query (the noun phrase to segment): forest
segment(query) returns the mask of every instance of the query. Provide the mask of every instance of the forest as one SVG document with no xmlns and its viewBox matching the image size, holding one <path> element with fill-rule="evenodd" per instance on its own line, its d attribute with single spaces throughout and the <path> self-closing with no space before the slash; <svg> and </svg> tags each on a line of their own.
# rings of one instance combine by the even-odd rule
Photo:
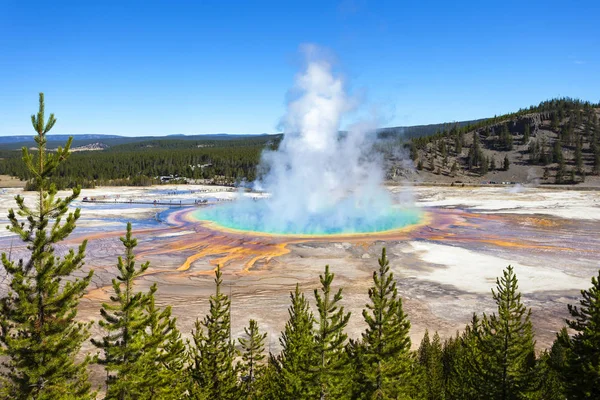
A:
<svg viewBox="0 0 600 400">
<path fill-rule="evenodd" d="M 551 348 L 537 353 L 530 309 L 521 300 L 517 276 L 510 265 L 504 270 L 491 294 L 498 308 L 491 314 L 473 315 L 471 323 L 453 337 L 441 339 L 437 333 L 426 333 L 416 351 L 411 350 L 410 315 L 406 314 L 384 249 L 373 271 L 367 302 L 362 313 L 365 328 L 359 338 L 349 338 L 345 330 L 351 314 L 344 310 L 343 289 L 335 284 L 335 276 L 326 265 L 318 288 L 309 296 L 298 285 L 290 294 L 289 317 L 279 338 L 280 353 L 268 353 L 265 348 L 266 335 L 254 320 L 249 320 L 243 336 L 235 339 L 231 336 L 230 298 L 225 292 L 222 271 L 217 267 L 207 315 L 197 319 L 190 339 L 184 339 L 168 306 L 160 309 L 155 302 L 156 284 L 146 291 L 136 289 L 133 281 L 150 267 L 148 262 L 138 265 L 135 259 L 136 240 L 129 224 L 121 240 L 124 254 L 115 261 L 118 273 L 113 280 L 111 297 L 99 310 L 99 321 L 83 323 L 77 319 L 77 306 L 93 278 L 93 270 L 83 277 L 80 272 L 85 259 L 86 241 L 58 257 L 54 248 L 72 233 L 80 216 L 80 208 L 70 213 L 69 206 L 81 193 L 78 186 L 65 198 L 56 197 L 57 187 L 50 178 L 69 160 L 71 140 L 55 152 L 47 152 L 45 136 L 57 120 L 52 113 L 46 121 L 42 93 L 39 111 L 32 119 L 38 151 L 23 150 L 23 162 L 35 183 L 40 208 L 29 208 L 19 194 L 16 198 L 17 211 L 9 210 L 9 229 L 25 243 L 30 252 L 29 259 L 14 260 L 4 252 L 1 261 L 7 275 L 8 292 L 0 301 L 0 399 L 94 399 L 100 395 L 108 399 L 561 399 L 597 399 L 600 393 L 600 271 L 582 291 L 579 304 L 567 306 L 571 318 L 561 327 Z M 88 374 L 89 364 L 99 364 L 107 371 L 103 387 L 93 387 Z M 80 357 L 82 344 L 90 340 L 98 352 Z M 102 337 L 90 337 L 91 324 L 97 324 L 104 333 Z"/>
</svg>

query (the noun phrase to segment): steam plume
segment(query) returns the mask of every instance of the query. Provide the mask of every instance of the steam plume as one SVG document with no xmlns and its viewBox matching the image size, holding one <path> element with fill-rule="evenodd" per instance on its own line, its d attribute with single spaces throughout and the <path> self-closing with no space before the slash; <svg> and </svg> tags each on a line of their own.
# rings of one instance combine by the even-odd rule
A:
<svg viewBox="0 0 600 400">
<path fill-rule="evenodd" d="M 260 168 L 268 172 L 254 185 L 270 193 L 270 197 L 263 201 L 254 201 L 243 197 L 234 203 L 200 211 L 199 218 L 211 220 L 229 228 L 276 233 L 305 234 L 325 234 L 371 232 L 392 229 L 416 222 L 419 218 L 418 213 L 394 207 L 390 194 L 382 187 L 383 173 L 379 159 L 372 152 L 373 128 L 363 124 L 354 126 L 340 135 L 340 123 L 344 114 L 353 108 L 353 100 L 346 95 L 342 79 L 333 75 L 331 64 L 323 60 L 309 58 L 303 71 L 297 75 L 283 122 L 285 135 L 277 151 L 263 153 Z"/>
</svg>

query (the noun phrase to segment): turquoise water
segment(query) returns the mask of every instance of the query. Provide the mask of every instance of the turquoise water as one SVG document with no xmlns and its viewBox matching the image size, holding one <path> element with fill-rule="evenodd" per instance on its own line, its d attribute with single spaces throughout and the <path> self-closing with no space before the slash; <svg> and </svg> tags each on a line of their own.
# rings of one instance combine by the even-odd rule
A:
<svg viewBox="0 0 600 400">
<path fill-rule="evenodd" d="M 268 201 L 243 201 L 202 208 L 194 212 L 194 217 L 199 220 L 210 221 L 226 228 L 244 231 L 253 231 L 271 234 L 332 235 L 381 232 L 401 228 L 418 223 L 421 219 L 422 215 L 419 210 L 388 207 L 384 209 L 362 208 L 349 203 L 342 204 L 333 208 L 311 213 L 294 213 L 294 209 L 286 215 L 274 212 Z"/>
</svg>

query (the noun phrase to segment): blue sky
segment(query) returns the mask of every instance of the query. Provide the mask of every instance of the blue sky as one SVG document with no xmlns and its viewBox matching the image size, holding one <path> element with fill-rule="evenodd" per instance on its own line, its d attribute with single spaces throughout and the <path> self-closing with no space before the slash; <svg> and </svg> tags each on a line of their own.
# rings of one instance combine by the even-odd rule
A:
<svg viewBox="0 0 600 400">
<path fill-rule="evenodd" d="M 45 91 L 47 108 L 59 118 L 53 134 L 101 133 L 131 135 L 276 132 L 279 120 L 285 111 L 285 95 L 301 65 L 300 45 L 310 43 L 329 49 L 351 92 L 361 97 L 365 109 L 376 110 L 384 126 L 424 124 L 486 117 L 507 112 L 557 96 L 577 97 L 596 102 L 600 100 L 600 1 L 405 2 L 401 1 L 237 1 L 53 1 L 0 0 L 0 135 L 33 134 L 28 117 L 37 109 L 37 92 Z"/>
</svg>

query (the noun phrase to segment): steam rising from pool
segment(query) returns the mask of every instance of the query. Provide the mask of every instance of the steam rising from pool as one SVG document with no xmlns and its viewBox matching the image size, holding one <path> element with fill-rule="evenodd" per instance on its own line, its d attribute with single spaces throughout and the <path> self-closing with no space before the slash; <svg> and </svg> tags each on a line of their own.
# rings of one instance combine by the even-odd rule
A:
<svg viewBox="0 0 600 400">
<path fill-rule="evenodd" d="M 305 49 L 307 61 L 304 71 L 296 76 L 294 88 L 290 91 L 286 115 L 283 119 L 284 137 L 277 151 L 265 151 L 258 171 L 265 171 L 264 176 L 254 183 L 254 188 L 266 191 L 271 196 L 257 201 L 242 195 L 233 203 L 197 210 L 197 219 L 212 221 L 227 228 L 276 234 L 304 234 L 313 235 L 376 232 L 400 228 L 418 222 L 420 213 L 405 203 L 402 208 L 394 204 L 391 194 L 382 187 L 383 171 L 380 158 L 372 151 L 374 126 L 357 123 L 340 136 L 340 125 L 343 115 L 353 109 L 354 101 L 346 95 L 342 79 L 333 75 L 331 63 L 315 57 L 317 49 L 310 47 Z"/>
</svg>

